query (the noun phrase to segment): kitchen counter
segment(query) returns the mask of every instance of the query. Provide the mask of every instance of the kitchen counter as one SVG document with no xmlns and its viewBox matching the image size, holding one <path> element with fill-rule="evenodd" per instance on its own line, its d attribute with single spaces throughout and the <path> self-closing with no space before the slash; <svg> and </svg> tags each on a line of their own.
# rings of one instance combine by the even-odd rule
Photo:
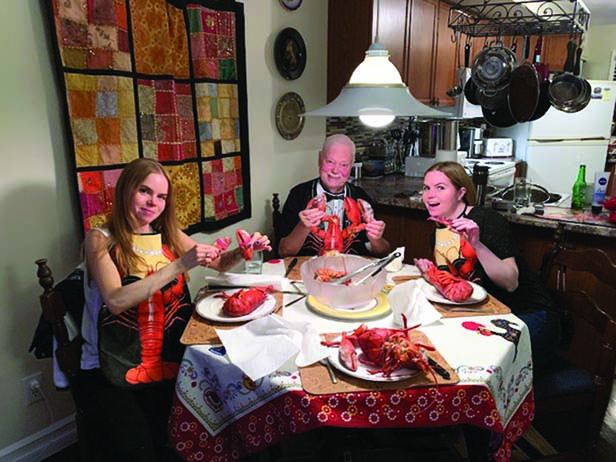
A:
<svg viewBox="0 0 616 462">
<path fill-rule="evenodd" d="M 616 223 L 607 223 L 607 211 L 595 216 L 588 211 L 581 213 L 572 213 L 570 209 L 552 206 L 545 206 L 544 215 L 519 215 L 504 211 L 500 212 L 512 223 L 554 230 L 560 227 L 562 231 L 616 239 Z M 425 207 L 421 199 L 422 177 L 408 177 L 401 174 L 395 174 L 377 178 L 362 178 L 354 183 L 363 188 L 372 198 L 377 206 L 396 207 L 413 210 L 413 209 L 425 211 Z M 488 198 L 486 205 L 490 204 Z"/>
</svg>

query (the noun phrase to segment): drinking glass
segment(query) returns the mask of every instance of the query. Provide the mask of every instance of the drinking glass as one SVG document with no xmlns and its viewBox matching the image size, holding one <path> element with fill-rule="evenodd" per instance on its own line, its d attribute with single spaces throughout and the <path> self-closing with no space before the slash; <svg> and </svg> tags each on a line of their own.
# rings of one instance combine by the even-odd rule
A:
<svg viewBox="0 0 616 462">
<path fill-rule="evenodd" d="M 254 251 L 251 260 L 245 261 L 244 272 L 250 274 L 262 274 L 263 256 L 263 251 Z"/>
<path fill-rule="evenodd" d="M 514 179 L 513 204 L 516 208 L 521 208 L 529 206 L 531 201 L 531 179 L 523 177 L 518 177 Z"/>
</svg>

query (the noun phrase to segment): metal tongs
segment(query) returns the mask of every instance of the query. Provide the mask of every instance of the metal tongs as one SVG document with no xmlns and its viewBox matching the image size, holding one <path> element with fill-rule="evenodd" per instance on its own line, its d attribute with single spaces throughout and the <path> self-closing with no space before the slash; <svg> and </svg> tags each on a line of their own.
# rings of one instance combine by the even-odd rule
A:
<svg viewBox="0 0 616 462">
<path fill-rule="evenodd" d="M 367 278 L 376 276 L 382 269 L 390 263 L 396 258 L 401 256 L 401 252 L 394 252 L 387 256 L 378 260 L 373 261 L 342 277 L 331 282 L 331 284 L 338 285 L 344 284 L 346 282 L 369 269 L 376 268 L 376 270 L 370 273 L 363 277 L 359 280 L 353 282 L 353 285 L 358 285 L 364 282 Z"/>
</svg>

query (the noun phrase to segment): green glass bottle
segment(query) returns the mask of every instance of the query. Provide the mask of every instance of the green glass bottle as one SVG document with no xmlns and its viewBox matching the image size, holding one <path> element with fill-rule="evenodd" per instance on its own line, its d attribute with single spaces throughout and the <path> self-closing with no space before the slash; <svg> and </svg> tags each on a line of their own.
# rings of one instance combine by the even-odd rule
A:
<svg viewBox="0 0 616 462">
<path fill-rule="evenodd" d="M 573 183 L 571 202 L 571 210 L 583 210 L 585 204 L 585 200 L 586 192 L 587 187 L 585 179 L 585 174 L 586 166 L 582 163 L 579 168 L 577 178 L 574 184 Z"/>
</svg>

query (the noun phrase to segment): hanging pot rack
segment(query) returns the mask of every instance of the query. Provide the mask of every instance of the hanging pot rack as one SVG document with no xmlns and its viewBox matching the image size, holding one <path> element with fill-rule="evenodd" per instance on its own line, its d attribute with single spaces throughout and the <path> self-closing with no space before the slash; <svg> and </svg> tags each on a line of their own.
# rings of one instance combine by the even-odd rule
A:
<svg viewBox="0 0 616 462">
<path fill-rule="evenodd" d="M 576 35 L 582 35 L 587 31 L 590 21 L 590 12 L 581 0 L 470 0 L 458 0 L 450 7 L 448 25 L 453 30 L 471 37 L 488 37 L 565 34 Z"/>
</svg>

